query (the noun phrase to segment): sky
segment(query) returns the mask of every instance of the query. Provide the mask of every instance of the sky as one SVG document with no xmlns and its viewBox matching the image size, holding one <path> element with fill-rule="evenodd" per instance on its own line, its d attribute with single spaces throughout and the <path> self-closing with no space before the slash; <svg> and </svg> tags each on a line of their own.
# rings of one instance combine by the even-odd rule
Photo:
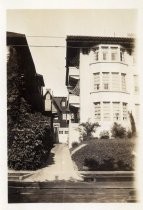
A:
<svg viewBox="0 0 143 210">
<path fill-rule="evenodd" d="M 19 9 L 15 10 L 7 10 L 7 31 L 15 32 L 25 34 L 27 38 L 28 44 L 31 46 L 30 49 L 35 65 L 37 73 L 42 74 L 44 78 L 45 85 L 44 90 L 48 89 L 52 90 L 54 96 L 68 96 L 66 85 L 65 87 L 66 65 L 66 35 L 78 35 L 101 36 L 127 36 L 130 34 L 136 34 L 137 20 L 137 14 L 136 10 L 128 10 L 126 9 L 122 10 L 116 9 L 108 10 L 110 9 L 103 10 L 97 9 L 91 10 L 82 10 L 84 9 L 76 10 L 61 9 L 53 10 L 35 10 L 37 9 L 29 10 L 22 10 Z M 46 46 L 55 46 L 57 45 L 63 46 L 59 48 L 53 47 L 45 47 Z M 33 47 L 36 45 L 44 47 Z M 40 37 L 45 36 L 47 37 Z"/>
</svg>

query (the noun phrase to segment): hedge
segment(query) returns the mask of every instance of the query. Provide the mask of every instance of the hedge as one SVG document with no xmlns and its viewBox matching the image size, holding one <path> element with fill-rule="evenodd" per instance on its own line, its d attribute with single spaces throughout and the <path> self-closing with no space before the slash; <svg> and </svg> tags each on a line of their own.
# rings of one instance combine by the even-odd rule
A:
<svg viewBox="0 0 143 210">
<path fill-rule="evenodd" d="M 28 114 L 27 119 L 27 128 L 26 125 L 19 128 L 17 128 L 10 130 L 8 138 L 8 164 L 9 168 L 15 169 L 18 170 L 35 170 L 45 166 L 51 149 L 52 147 L 52 139 L 51 130 L 45 118 L 45 121 L 41 122 L 41 118 L 42 119 L 47 117 L 43 116 L 39 113 L 34 113 L 36 114 Z"/>
<path fill-rule="evenodd" d="M 78 170 L 84 170 L 85 167 L 86 169 L 87 170 L 99 170 L 103 171 L 114 170 L 134 170 L 134 161 L 135 163 L 134 157 L 132 154 L 135 148 L 135 142 L 130 139 L 102 139 L 100 140 L 95 140 L 87 141 L 87 145 L 76 152 L 71 156 L 73 160 L 76 164 L 78 168 Z"/>
<path fill-rule="evenodd" d="M 15 48 L 11 47 L 11 51 L 10 57 L 8 61 L 7 68 L 7 98 L 8 120 L 8 167 L 12 169 L 21 170 L 35 170 L 40 168 L 46 165 L 49 154 L 53 144 L 50 123 L 49 119 L 41 113 L 34 111 L 31 106 L 26 99 L 25 94 L 24 95 L 26 86 L 24 78 L 21 74 L 21 66 L 19 65 L 17 52 L 16 52 Z"/>
</svg>

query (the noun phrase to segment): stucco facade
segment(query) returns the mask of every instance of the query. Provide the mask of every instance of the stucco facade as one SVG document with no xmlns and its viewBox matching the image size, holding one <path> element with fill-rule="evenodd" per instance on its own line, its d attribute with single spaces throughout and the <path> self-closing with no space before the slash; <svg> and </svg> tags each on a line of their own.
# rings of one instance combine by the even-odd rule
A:
<svg viewBox="0 0 143 210">
<path fill-rule="evenodd" d="M 96 134 L 98 137 L 102 130 L 110 130 L 115 121 L 130 130 L 130 123 L 129 112 L 132 112 L 136 125 L 138 125 L 139 119 L 139 97 L 138 74 L 135 56 L 135 41 L 133 38 L 123 37 L 86 37 L 82 36 L 78 37 L 74 36 L 69 36 L 67 39 L 67 63 L 66 84 L 69 91 L 69 108 L 72 116 L 72 110 L 70 107 L 77 107 L 78 109 L 77 113 L 79 113 L 78 122 L 79 123 L 85 122 L 89 120 L 93 122 L 97 122 L 101 125 Z M 80 94 L 76 94 L 75 89 L 78 83 Z M 70 123 L 77 123 L 72 120 Z M 72 137 L 70 140 L 73 141 Z"/>
</svg>

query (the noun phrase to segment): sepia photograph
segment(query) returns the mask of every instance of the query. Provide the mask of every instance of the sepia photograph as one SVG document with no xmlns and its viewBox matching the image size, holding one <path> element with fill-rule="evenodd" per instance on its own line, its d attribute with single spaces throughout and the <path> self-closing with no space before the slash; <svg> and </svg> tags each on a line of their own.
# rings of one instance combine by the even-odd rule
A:
<svg viewBox="0 0 143 210">
<path fill-rule="evenodd" d="M 8 204 L 27 203 L 138 203 L 137 166 L 137 143 L 139 139 L 140 101 L 139 72 L 137 62 L 137 27 L 138 11 L 134 9 L 10 9 L 6 11 L 7 20 L 6 25 L 7 71 L 7 150 L 8 180 Z"/>
</svg>

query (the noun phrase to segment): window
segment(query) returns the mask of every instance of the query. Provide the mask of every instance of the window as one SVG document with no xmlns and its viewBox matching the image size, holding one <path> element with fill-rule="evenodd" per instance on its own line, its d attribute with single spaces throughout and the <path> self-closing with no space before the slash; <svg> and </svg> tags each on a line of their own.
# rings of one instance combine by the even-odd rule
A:
<svg viewBox="0 0 143 210">
<path fill-rule="evenodd" d="M 103 90 L 108 90 L 109 88 L 109 73 L 104 73 L 106 72 L 102 73 L 102 80 L 103 86 Z"/>
<path fill-rule="evenodd" d="M 66 120 L 66 114 L 63 114 L 63 120 Z"/>
<path fill-rule="evenodd" d="M 70 132 L 66 131 L 65 130 L 65 134 L 68 134 Z"/>
<path fill-rule="evenodd" d="M 122 72 L 121 77 L 121 83 L 122 91 L 126 91 L 126 74 L 123 74 Z"/>
<path fill-rule="evenodd" d="M 112 49 L 111 54 L 111 59 L 112 61 L 116 61 L 117 59 L 117 52 L 118 48 L 116 47 L 111 47 L 111 51 Z"/>
<path fill-rule="evenodd" d="M 120 120 L 120 103 L 118 102 L 113 102 L 113 120 L 116 121 Z"/>
<path fill-rule="evenodd" d="M 100 74 L 99 73 L 95 73 L 94 76 L 94 91 L 96 91 L 100 89 Z"/>
<path fill-rule="evenodd" d="M 103 119 L 106 121 L 110 121 L 110 102 L 103 102 Z"/>
<path fill-rule="evenodd" d="M 101 119 L 101 104 L 98 102 L 94 104 L 95 106 L 95 120 L 100 121 Z"/>
<path fill-rule="evenodd" d="M 107 51 L 103 51 L 103 61 L 106 61 L 108 58 L 108 52 Z"/>
<path fill-rule="evenodd" d="M 138 81 L 138 75 L 134 75 L 134 92 L 137 93 L 139 92 Z"/>
<path fill-rule="evenodd" d="M 59 134 L 63 134 L 63 131 L 59 131 Z"/>
<path fill-rule="evenodd" d="M 127 103 L 123 103 L 123 120 L 127 120 Z"/>
<path fill-rule="evenodd" d="M 112 61 L 116 61 L 117 59 L 117 52 L 112 52 L 111 55 L 111 59 Z"/>
<path fill-rule="evenodd" d="M 120 90 L 120 86 L 119 73 L 112 73 L 112 90 L 115 91 L 119 91 Z"/>
</svg>

